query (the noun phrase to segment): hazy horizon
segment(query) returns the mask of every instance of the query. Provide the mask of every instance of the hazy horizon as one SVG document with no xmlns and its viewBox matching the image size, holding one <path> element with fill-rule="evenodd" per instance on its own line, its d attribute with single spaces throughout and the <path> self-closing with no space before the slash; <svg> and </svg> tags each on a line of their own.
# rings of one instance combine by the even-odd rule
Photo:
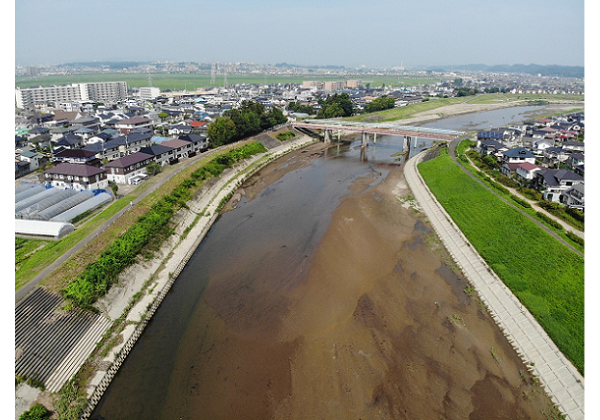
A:
<svg viewBox="0 0 600 420">
<path fill-rule="evenodd" d="M 177 0 L 167 3 L 154 0 L 107 0 L 100 2 L 58 0 L 51 2 L 36 0 L 21 0 L 15 3 L 15 65 L 26 66 L 63 64 L 72 62 L 119 61 L 153 62 L 159 61 L 208 63 L 213 62 L 238 62 L 264 64 L 288 63 L 309 66 L 333 66 L 378 68 L 403 66 L 407 68 L 480 64 L 491 66 L 522 64 L 584 66 L 584 0 L 571 1 L 507 0 L 500 2 L 489 0 L 436 1 L 410 0 L 394 2 L 374 0 L 367 3 L 356 0 L 301 1 L 271 0 L 216 2 Z"/>
</svg>

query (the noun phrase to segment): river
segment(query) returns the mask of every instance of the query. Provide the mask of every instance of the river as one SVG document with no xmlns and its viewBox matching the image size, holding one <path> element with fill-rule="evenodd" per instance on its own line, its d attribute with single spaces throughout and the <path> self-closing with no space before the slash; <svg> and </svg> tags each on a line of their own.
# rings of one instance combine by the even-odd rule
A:
<svg viewBox="0 0 600 420">
<path fill-rule="evenodd" d="M 92 419 L 138 419 L 385 418 L 439 415 L 453 419 L 493 409 L 510 416 L 536 412 L 549 401 L 541 394 L 524 403 L 518 400 L 522 379 L 517 372 L 524 367 L 490 319 L 463 291 L 468 284 L 454 273 L 418 210 L 402 204 L 410 195 L 400 170 L 403 159 L 401 138 L 380 135 L 365 151 L 360 149 L 360 138 L 323 148 L 319 143 L 291 153 L 258 172 L 240 187 L 241 199 L 218 219 L 173 286 L 92 414 Z M 443 120 L 437 128 L 465 129 L 477 116 L 478 124 L 489 124 L 490 116 L 478 115 Z M 489 357 L 490 344 L 502 357 L 505 365 L 500 368 Z M 427 140 L 417 139 L 410 155 L 432 144 Z M 523 110 L 511 109 L 493 117 L 504 120 Z M 449 321 L 451 316 L 468 322 L 468 329 Z M 508 400 L 500 403 L 494 400 L 499 394 Z"/>
</svg>

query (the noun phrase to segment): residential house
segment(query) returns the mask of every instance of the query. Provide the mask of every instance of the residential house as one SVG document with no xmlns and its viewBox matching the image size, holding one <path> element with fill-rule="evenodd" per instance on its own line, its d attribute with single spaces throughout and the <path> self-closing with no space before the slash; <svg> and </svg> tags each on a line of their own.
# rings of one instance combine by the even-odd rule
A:
<svg viewBox="0 0 600 420">
<path fill-rule="evenodd" d="M 208 137 L 196 134 L 187 134 L 189 135 L 180 136 L 179 138 L 180 140 L 189 141 L 192 145 L 192 151 L 188 152 L 188 156 L 191 157 L 198 153 L 201 153 L 208 150 L 209 146 Z"/>
<path fill-rule="evenodd" d="M 162 166 L 168 165 L 173 157 L 174 156 L 174 152 L 172 147 L 163 146 L 162 144 L 153 144 L 153 145 L 141 148 L 140 152 L 154 156 L 154 161 Z"/>
<path fill-rule="evenodd" d="M 585 147 L 584 142 L 574 141 L 563 141 L 561 147 L 566 150 L 576 152 L 583 152 L 585 151 Z"/>
<path fill-rule="evenodd" d="M 93 151 L 82 149 L 65 149 L 53 155 L 54 164 L 66 163 L 79 164 L 86 164 L 92 166 L 101 167 L 101 160 L 97 157 L 97 153 Z"/>
<path fill-rule="evenodd" d="M 492 155 L 500 158 L 501 152 L 508 150 L 509 148 L 499 141 L 492 139 L 482 139 L 477 141 L 476 149 L 483 155 Z"/>
<path fill-rule="evenodd" d="M 527 149 L 522 147 L 519 147 L 508 150 L 502 152 L 501 155 L 502 163 L 521 163 L 528 162 L 535 165 L 535 156 L 532 152 Z"/>
<path fill-rule="evenodd" d="M 88 138 L 89 139 L 85 140 L 85 144 L 88 145 L 99 142 L 105 142 L 111 139 L 112 135 L 107 132 L 109 130 L 105 130 Z"/>
<path fill-rule="evenodd" d="M 566 164 L 572 169 L 574 169 L 579 166 L 584 164 L 584 160 L 585 158 L 584 154 L 580 153 L 571 153 L 566 160 Z"/>
<path fill-rule="evenodd" d="M 71 133 L 66 133 L 60 138 L 55 142 L 54 147 L 59 147 L 71 149 L 80 148 L 84 145 L 82 137 Z"/>
<path fill-rule="evenodd" d="M 185 158 L 189 156 L 189 152 L 193 151 L 191 142 L 178 139 L 172 139 L 174 140 L 163 141 L 160 145 L 172 148 L 173 150 L 169 152 L 169 163 L 172 164 L 177 163 L 181 158 Z"/>
<path fill-rule="evenodd" d="M 523 185 L 528 185 L 532 183 L 535 177 L 537 171 L 545 169 L 543 166 L 535 165 L 528 162 L 517 164 L 516 171 L 515 170 L 516 179 Z"/>
<path fill-rule="evenodd" d="M 565 204 L 570 207 L 579 209 L 583 211 L 585 207 L 584 185 L 583 183 L 577 184 L 572 187 L 564 192 L 561 197 L 561 202 Z"/>
<path fill-rule="evenodd" d="M 544 199 L 555 202 L 561 202 L 561 195 L 576 185 L 584 183 L 584 179 L 575 173 L 565 169 L 545 169 L 537 172 L 534 182 L 537 189 L 541 191 Z"/>
<path fill-rule="evenodd" d="M 108 187 L 108 181 L 105 169 L 83 164 L 62 163 L 54 167 L 44 171 L 44 180 L 47 185 L 51 185 L 57 188 L 68 189 L 72 189 L 78 191 L 104 189 Z"/>
<path fill-rule="evenodd" d="M 558 147 L 551 147 L 545 149 L 543 153 L 544 161 L 548 163 L 548 165 L 556 165 L 565 162 L 570 154 L 570 152 L 562 148 Z"/>
<path fill-rule="evenodd" d="M 192 127 L 188 125 L 186 125 L 179 124 L 173 126 L 168 129 L 168 134 L 172 136 L 178 136 L 190 134 L 192 131 Z"/>
<path fill-rule="evenodd" d="M 543 155 L 544 150 L 548 149 L 546 148 L 554 147 L 554 140 L 548 139 L 544 139 L 534 138 L 533 145 L 533 149 L 535 154 L 538 154 Z"/>
<path fill-rule="evenodd" d="M 119 133 L 124 135 L 129 134 L 135 130 L 141 128 L 152 128 L 152 122 L 149 118 L 135 116 L 135 117 L 125 119 L 115 122 L 114 127 Z"/>
<path fill-rule="evenodd" d="M 131 184 L 132 178 L 146 173 L 146 165 L 154 161 L 154 156 L 152 155 L 141 152 L 137 152 L 110 162 L 105 165 L 108 181 L 117 183 L 118 184 Z"/>
<path fill-rule="evenodd" d="M 48 160 L 47 157 L 41 154 L 34 151 L 24 151 L 19 153 L 17 157 L 21 162 L 26 162 L 29 164 L 27 168 L 27 172 L 33 172 L 40 168 L 41 165 Z M 25 165 L 21 168 L 25 170 Z"/>
</svg>

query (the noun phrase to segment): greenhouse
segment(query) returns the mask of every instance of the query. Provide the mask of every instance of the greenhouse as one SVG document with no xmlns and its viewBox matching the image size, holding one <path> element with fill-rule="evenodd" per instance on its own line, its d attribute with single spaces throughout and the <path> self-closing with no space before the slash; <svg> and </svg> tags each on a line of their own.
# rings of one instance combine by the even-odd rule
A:
<svg viewBox="0 0 600 420">
<path fill-rule="evenodd" d="M 40 238 L 43 239 L 52 239 L 57 240 L 74 231 L 75 229 L 73 225 L 69 223 L 33 220 L 15 219 L 15 234 L 20 236 Z"/>
<path fill-rule="evenodd" d="M 44 210 L 58 203 L 71 197 L 78 193 L 73 190 L 58 190 L 50 196 L 46 197 L 19 211 L 15 213 L 16 217 L 17 218 L 33 219 L 39 212 Z"/>
<path fill-rule="evenodd" d="M 71 222 L 74 218 L 87 211 L 95 209 L 112 200 L 112 195 L 106 192 L 102 192 L 80 203 L 66 211 L 65 212 L 51 218 L 50 221 L 65 222 Z"/>
<path fill-rule="evenodd" d="M 48 197 L 50 197 L 60 192 L 60 190 L 54 188 L 44 189 L 40 192 L 15 203 L 15 215 L 21 211 L 26 208 L 35 204 Z"/>
<path fill-rule="evenodd" d="M 55 216 L 59 215 L 94 196 L 93 192 L 89 191 L 82 191 L 55 204 L 41 211 L 36 214 L 31 216 L 32 219 L 45 220 L 50 220 Z"/>
<path fill-rule="evenodd" d="M 39 185 L 31 184 L 24 184 L 15 188 L 15 203 L 16 203 L 32 196 L 41 192 L 45 190 L 45 186 L 38 184 Z"/>
</svg>

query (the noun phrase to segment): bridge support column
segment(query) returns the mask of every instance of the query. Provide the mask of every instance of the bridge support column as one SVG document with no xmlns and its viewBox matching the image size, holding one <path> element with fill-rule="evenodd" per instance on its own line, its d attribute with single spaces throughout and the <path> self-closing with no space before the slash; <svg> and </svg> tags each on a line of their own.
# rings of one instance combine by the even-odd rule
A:
<svg viewBox="0 0 600 420">
<path fill-rule="evenodd" d="M 331 140 L 332 134 L 331 130 L 325 129 L 324 132 L 324 143 L 331 143 Z"/>
<path fill-rule="evenodd" d="M 365 132 L 363 132 L 362 135 L 362 140 L 361 147 L 363 148 L 367 146 L 368 144 L 368 134 Z"/>
<path fill-rule="evenodd" d="M 405 135 L 404 137 L 403 135 L 403 151 L 407 151 L 409 149 L 410 145 L 411 138 L 410 137 Z"/>
</svg>

